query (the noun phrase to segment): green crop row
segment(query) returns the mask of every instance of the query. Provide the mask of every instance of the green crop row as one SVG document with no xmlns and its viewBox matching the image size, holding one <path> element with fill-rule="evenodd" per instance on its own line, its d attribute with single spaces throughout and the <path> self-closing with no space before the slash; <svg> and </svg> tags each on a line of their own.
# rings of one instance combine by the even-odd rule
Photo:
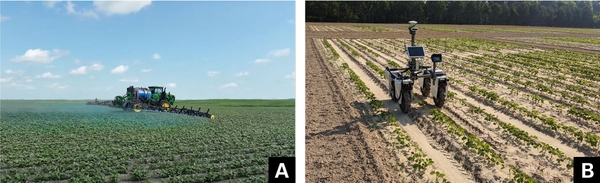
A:
<svg viewBox="0 0 600 183">
<path fill-rule="evenodd" d="M 398 135 L 397 139 L 400 144 L 406 147 L 413 147 L 417 150 L 411 151 L 411 155 L 407 158 L 413 163 L 412 167 L 417 171 L 426 170 L 426 168 L 434 163 L 431 158 L 427 158 L 426 154 L 422 152 L 422 149 L 416 147 L 416 145 L 411 140 L 409 136 L 401 128 L 397 128 L 394 132 Z M 375 98 L 375 96 L 355 72 L 350 69 L 348 63 L 343 63 L 342 65 L 347 71 L 351 78 L 358 87 L 361 92 L 370 100 L 370 103 L 374 110 L 382 116 L 386 117 L 389 122 L 393 122 L 397 121 L 393 114 L 384 111 L 380 111 L 380 108 L 383 107 L 383 103 Z"/>
<path fill-rule="evenodd" d="M 385 71 L 384 71 L 372 62 L 370 61 L 366 61 L 366 65 L 367 65 L 372 69 L 377 72 L 380 76 L 380 77 L 385 78 Z"/>
<path fill-rule="evenodd" d="M 505 168 L 504 161 L 492 148 L 491 149 L 489 144 L 481 140 L 475 135 L 466 133 L 466 131 L 459 125 L 454 122 L 451 118 L 447 116 L 437 109 L 432 109 L 431 111 L 433 116 L 433 120 L 441 123 L 447 127 L 449 132 L 458 136 L 465 140 L 464 144 L 461 144 L 466 148 L 468 148 L 476 150 L 477 154 L 485 158 L 486 161 L 492 164 L 501 165 L 503 170 Z"/>
<path fill-rule="evenodd" d="M 600 39 L 596 38 L 590 38 L 572 37 L 544 37 L 544 39 L 554 40 L 565 41 L 576 42 L 590 44 L 600 44 Z"/>
<path fill-rule="evenodd" d="M 389 65 L 395 68 L 402 68 L 400 65 L 395 62 L 391 60 L 386 60 Z"/>
<path fill-rule="evenodd" d="M 572 126 L 568 126 L 557 122 L 553 117 L 548 117 L 544 114 L 540 115 L 538 111 L 534 110 L 530 110 L 525 107 L 521 107 L 516 103 L 507 100 L 502 98 L 498 98 L 496 93 L 491 91 L 486 90 L 475 86 L 469 86 L 469 89 L 489 100 L 498 103 L 507 108 L 518 111 L 524 113 L 528 117 L 540 120 L 542 124 L 550 128 L 554 131 L 562 130 L 566 133 L 574 137 L 579 141 L 583 141 L 593 147 L 599 146 L 600 136 L 596 135 L 591 132 L 584 132 Z"/>
<path fill-rule="evenodd" d="M 555 76 L 563 79 L 540 79 L 533 76 L 538 73 L 538 69 L 523 69 L 529 72 L 526 73 L 514 69 L 510 70 L 499 66 L 495 63 L 502 62 L 510 66 L 514 63 L 524 62 L 522 61 L 512 61 L 508 62 L 490 55 L 484 54 L 484 56 L 477 56 L 467 59 L 468 62 L 484 66 L 476 69 L 482 73 L 487 74 L 488 77 L 495 77 L 501 80 L 507 81 L 511 81 L 516 84 L 521 85 L 527 88 L 529 87 L 548 94 L 560 96 L 564 98 L 580 104 L 591 104 L 585 99 L 576 93 L 582 93 L 585 97 L 598 97 L 600 94 L 589 90 L 585 90 L 580 86 L 571 85 L 560 81 L 565 79 L 560 75 Z M 569 93 L 565 91 L 556 90 L 563 87 L 567 90 L 575 93 L 576 94 Z M 494 59 L 495 62 L 484 62 L 485 58 L 489 58 Z M 461 63 L 458 64 L 466 68 L 473 68 L 471 67 L 465 67 L 468 65 Z M 531 100 L 541 101 L 538 95 L 538 98 L 535 97 Z M 534 85 L 534 81 L 541 81 L 540 83 Z M 548 83 L 551 87 L 546 86 L 542 83 Z M 529 78 L 523 82 L 522 77 Z M 495 82 L 491 81 L 488 83 L 494 84 Z M 466 73 L 465 69 L 460 72 Z M 497 73 L 497 71 L 507 73 Z M 510 76 L 514 76 L 514 78 Z"/>
<path fill-rule="evenodd" d="M 463 104 L 468 106 L 471 110 L 476 111 L 484 116 L 485 116 L 485 120 L 491 122 L 496 123 L 503 129 L 516 138 L 525 142 L 529 145 L 535 148 L 541 148 L 543 152 L 548 152 L 553 155 L 557 156 L 557 162 L 560 163 L 564 161 L 569 161 L 566 168 L 573 168 L 573 160 L 569 157 L 568 157 L 561 151 L 557 148 L 555 148 L 546 143 L 542 142 L 537 142 L 537 137 L 535 136 L 529 135 L 529 133 L 518 128 L 511 124 L 504 122 L 500 120 L 491 113 L 487 113 L 478 107 L 476 107 L 472 104 Z"/>
<path fill-rule="evenodd" d="M 484 50 L 482 51 L 496 51 L 504 49 L 532 48 L 530 46 L 526 46 L 506 43 L 476 38 L 424 38 L 419 40 L 424 43 L 431 48 L 442 48 L 448 52 L 453 52 L 455 49 L 462 52 Z"/>
<path fill-rule="evenodd" d="M 338 53 L 333 47 L 327 40 L 328 39 L 323 39 L 323 41 L 327 48 L 333 53 L 334 59 L 337 59 L 341 56 Z"/>
<path fill-rule="evenodd" d="M 384 52 L 390 55 L 394 55 L 392 54 L 394 53 L 384 47 L 379 45 L 375 45 L 371 42 L 370 41 L 362 40 L 365 42 L 370 46 L 374 47 L 379 50 Z"/>
<path fill-rule="evenodd" d="M 568 113 L 577 117 L 587 120 L 591 120 L 595 122 L 600 125 L 600 116 L 597 114 L 587 109 L 580 109 L 573 106 L 574 107 L 569 108 Z"/>
<path fill-rule="evenodd" d="M 356 42 L 357 41 L 352 40 L 352 43 L 361 48 L 364 50 L 365 50 L 369 53 L 377 57 L 380 57 L 380 55 L 376 53 L 372 50 L 365 46 Z"/>
<path fill-rule="evenodd" d="M 511 165 L 510 167 L 510 171 L 512 175 L 513 173 L 513 181 L 515 181 L 517 183 L 537 183 L 538 181 L 530 176 L 524 173 L 519 169 Z"/>
<path fill-rule="evenodd" d="M 359 53 L 355 50 L 350 47 L 350 46 L 343 42 L 339 39 L 336 39 L 342 46 L 351 51 L 352 54 L 357 57 L 360 57 L 360 53 Z"/>
<path fill-rule="evenodd" d="M 370 26 L 362 26 L 356 25 L 353 27 L 356 27 L 361 29 L 370 31 L 375 32 L 382 32 L 389 31 L 389 29 L 380 27 Z"/>
</svg>

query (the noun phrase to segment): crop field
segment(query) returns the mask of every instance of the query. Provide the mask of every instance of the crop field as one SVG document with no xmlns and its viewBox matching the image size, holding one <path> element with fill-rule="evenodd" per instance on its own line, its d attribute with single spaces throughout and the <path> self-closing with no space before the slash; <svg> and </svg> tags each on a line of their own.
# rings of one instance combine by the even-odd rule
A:
<svg viewBox="0 0 600 183">
<path fill-rule="evenodd" d="M 368 24 L 362 25 L 403 31 L 390 32 L 365 30 L 359 33 L 336 31 L 357 24 L 307 23 L 306 90 L 307 182 L 345 182 L 349 181 L 390 182 L 401 180 L 407 182 L 572 182 L 572 156 L 600 156 L 600 68 L 597 29 L 567 29 L 539 27 L 497 26 L 417 25 L 416 45 L 426 46 L 426 54 L 442 53 L 445 61 L 438 65 L 450 78 L 446 105 L 436 108 L 431 96 L 423 97 L 417 85 L 413 90 L 412 111 L 407 114 L 401 112 L 397 103 L 392 102 L 387 90 L 384 72 L 386 67 L 406 67 L 409 60 L 403 47 L 410 44 L 410 35 L 405 25 L 384 25 Z M 433 65 L 428 58 L 422 64 Z"/>
<path fill-rule="evenodd" d="M 266 182 L 268 156 L 294 156 L 294 100 L 234 100 L 178 101 L 174 105 L 207 108 L 215 115 L 215 120 L 168 113 L 148 112 L 134 113 L 115 108 L 85 105 L 85 101 L 1 101 L 0 140 L 0 183 L 21 182 L 262 182 Z"/>
</svg>

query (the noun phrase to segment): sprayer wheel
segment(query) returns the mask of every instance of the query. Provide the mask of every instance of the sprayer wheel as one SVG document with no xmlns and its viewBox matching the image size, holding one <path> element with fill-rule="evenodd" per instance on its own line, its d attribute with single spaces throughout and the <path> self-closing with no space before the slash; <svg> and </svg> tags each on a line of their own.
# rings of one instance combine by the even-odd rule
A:
<svg viewBox="0 0 600 183">
<path fill-rule="evenodd" d="M 169 111 L 171 106 L 171 104 L 167 101 L 163 101 L 162 100 L 161 105 L 165 110 L 165 111 Z"/>
<path fill-rule="evenodd" d="M 139 103 L 137 103 L 133 105 L 133 108 L 134 112 L 141 112 L 142 105 Z"/>
</svg>

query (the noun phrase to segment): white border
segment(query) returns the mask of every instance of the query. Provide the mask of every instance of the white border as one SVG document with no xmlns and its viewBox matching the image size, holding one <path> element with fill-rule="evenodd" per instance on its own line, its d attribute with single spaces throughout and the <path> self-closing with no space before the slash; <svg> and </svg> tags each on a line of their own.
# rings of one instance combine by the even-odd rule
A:
<svg viewBox="0 0 600 183">
<path fill-rule="evenodd" d="M 296 86 L 295 113 L 296 117 L 295 124 L 295 137 L 296 179 L 296 183 L 301 183 L 305 182 L 305 136 L 305 64 L 305 27 L 305 0 L 295 0 L 296 8 L 295 6 L 296 14 L 295 20 L 296 36 Z"/>
</svg>

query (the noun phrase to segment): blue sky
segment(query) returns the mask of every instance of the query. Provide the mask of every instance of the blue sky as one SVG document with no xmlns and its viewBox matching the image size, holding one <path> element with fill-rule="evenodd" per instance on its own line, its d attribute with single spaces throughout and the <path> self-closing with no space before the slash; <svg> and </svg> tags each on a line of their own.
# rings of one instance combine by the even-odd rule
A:
<svg viewBox="0 0 600 183">
<path fill-rule="evenodd" d="M 179 99 L 264 98 L 295 98 L 295 5 L 293 1 L 287 2 L 164 2 L 137 1 L 123 2 L 105 1 L 97 2 L 85 1 L 58 1 L 54 2 L 0 2 L 0 23 L 0 99 L 111 99 L 115 96 L 124 94 L 128 86 L 146 86 L 155 85 L 164 86 Z"/>
</svg>

